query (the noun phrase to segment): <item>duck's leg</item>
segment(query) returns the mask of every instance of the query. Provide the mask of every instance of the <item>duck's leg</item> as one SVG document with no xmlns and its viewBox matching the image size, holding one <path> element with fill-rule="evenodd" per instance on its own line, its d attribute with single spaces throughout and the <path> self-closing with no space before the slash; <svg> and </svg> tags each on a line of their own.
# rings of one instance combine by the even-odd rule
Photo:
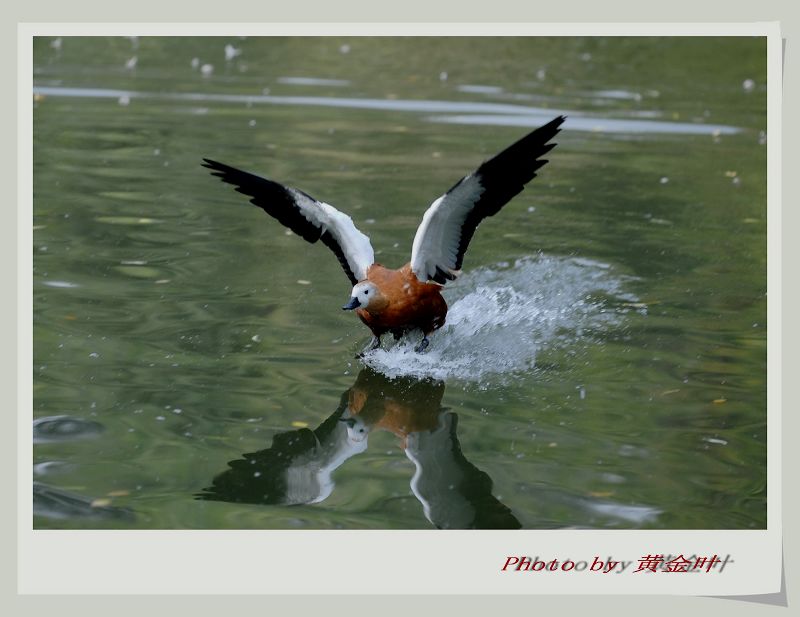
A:
<svg viewBox="0 0 800 617">
<path fill-rule="evenodd" d="M 380 347 L 381 342 L 380 337 L 374 335 L 368 346 L 360 353 L 355 356 L 358 358 L 363 358 L 365 354 L 370 352 Z"/>
<path fill-rule="evenodd" d="M 422 340 L 421 341 L 414 349 L 415 352 L 420 353 L 424 351 L 428 346 L 430 341 L 429 340 L 426 335 L 424 335 Z"/>
</svg>

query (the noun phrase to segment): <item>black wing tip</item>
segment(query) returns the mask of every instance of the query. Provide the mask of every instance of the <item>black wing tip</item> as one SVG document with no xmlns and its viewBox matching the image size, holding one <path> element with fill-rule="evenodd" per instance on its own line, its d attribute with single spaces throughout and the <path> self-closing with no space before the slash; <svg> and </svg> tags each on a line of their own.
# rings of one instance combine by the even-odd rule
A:
<svg viewBox="0 0 800 617">
<path fill-rule="evenodd" d="M 219 178 L 224 182 L 239 187 L 236 189 L 248 195 L 248 189 L 244 188 L 248 183 L 257 180 L 266 180 L 245 171 L 211 159 L 203 158 L 201 165 L 202 167 L 210 170 L 210 175 Z"/>
<path fill-rule="evenodd" d="M 332 235 L 323 228 L 307 220 L 299 210 L 296 193 L 300 193 L 312 202 L 318 202 L 314 197 L 296 189 L 291 189 L 276 182 L 241 170 L 208 158 L 202 158 L 201 166 L 210 170 L 210 174 L 233 186 L 237 192 L 251 198 L 249 202 L 259 207 L 286 227 L 310 243 L 315 243 L 320 239 L 334 252 L 346 275 L 354 286 L 359 281 L 352 272 L 342 249 Z"/>
<path fill-rule="evenodd" d="M 530 133 L 527 137 L 531 137 L 535 136 L 541 140 L 541 145 L 546 148 L 543 153 L 553 148 L 557 143 L 548 144 L 548 142 L 561 132 L 563 123 L 567 120 L 567 115 L 560 115 L 544 124 Z"/>
<path fill-rule="evenodd" d="M 201 166 L 205 168 L 210 169 L 212 174 L 221 177 L 239 175 L 243 177 L 248 176 L 258 177 L 250 173 L 229 165 L 207 158 L 203 158 L 202 161 Z"/>
<path fill-rule="evenodd" d="M 544 134 L 548 135 L 544 141 L 545 143 L 557 135 L 562 130 L 562 126 L 568 117 L 562 114 L 552 120 L 541 126 L 532 133 L 537 134 Z"/>
<path fill-rule="evenodd" d="M 222 167 L 226 167 L 226 166 L 212 159 L 207 158 L 203 158 L 202 161 L 201 166 L 207 168 L 214 169 Z"/>
<path fill-rule="evenodd" d="M 216 177 L 218 177 L 225 181 L 227 175 L 228 177 L 234 169 L 224 164 L 214 160 L 203 157 L 201 166 L 210 170 L 210 174 Z"/>
</svg>

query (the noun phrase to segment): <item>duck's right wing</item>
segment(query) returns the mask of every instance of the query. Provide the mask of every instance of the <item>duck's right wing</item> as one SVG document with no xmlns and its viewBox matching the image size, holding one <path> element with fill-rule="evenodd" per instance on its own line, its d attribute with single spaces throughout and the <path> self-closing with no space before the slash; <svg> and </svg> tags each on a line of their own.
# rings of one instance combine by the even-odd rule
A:
<svg viewBox="0 0 800 617">
<path fill-rule="evenodd" d="M 235 186 L 237 191 L 251 198 L 250 202 L 261 208 L 292 231 L 312 244 L 320 240 L 333 251 L 353 285 L 366 278 L 366 271 L 374 262 L 374 252 L 368 237 L 356 228 L 351 218 L 328 204 L 319 201 L 301 191 L 209 159 L 204 159 L 203 166 L 211 170 L 212 175 L 219 177 L 222 181 Z"/>
<path fill-rule="evenodd" d="M 560 116 L 532 132 L 478 167 L 476 171 L 464 177 L 446 193 L 433 202 L 426 212 L 414 238 L 411 259 L 412 270 L 420 281 L 430 280 L 443 284 L 456 278 L 460 271 L 465 253 L 476 229 L 482 220 L 497 213 L 506 203 L 523 190 L 524 186 L 536 176 L 536 171 L 548 161 L 541 158 L 556 145 L 550 142 L 558 132 L 565 118 Z"/>
</svg>

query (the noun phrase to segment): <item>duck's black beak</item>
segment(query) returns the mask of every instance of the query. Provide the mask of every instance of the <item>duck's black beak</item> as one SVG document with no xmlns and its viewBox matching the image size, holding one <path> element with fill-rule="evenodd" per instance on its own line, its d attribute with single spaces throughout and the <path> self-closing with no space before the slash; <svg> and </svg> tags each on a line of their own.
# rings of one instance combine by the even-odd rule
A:
<svg viewBox="0 0 800 617">
<path fill-rule="evenodd" d="M 357 308 L 360 306 L 360 302 L 357 297 L 351 297 L 351 298 L 348 304 L 345 305 L 341 308 L 344 310 L 352 310 Z"/>
</svg>

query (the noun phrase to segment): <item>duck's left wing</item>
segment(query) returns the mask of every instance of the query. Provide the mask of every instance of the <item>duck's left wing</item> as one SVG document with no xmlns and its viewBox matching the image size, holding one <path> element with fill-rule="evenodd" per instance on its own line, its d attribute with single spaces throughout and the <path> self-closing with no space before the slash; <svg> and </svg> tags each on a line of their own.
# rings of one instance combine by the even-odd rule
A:
<svg viewBox="0 0 800 617">
<path fill-rule="evenodd" d="M 317 200 L 301 191 L 209 159 L 204 159 L 203 165 L 223 181 L 236 187 L 237 191 L 251 198 L 250 202 L 261 208 L 292 231 L 312 244 L 320 240 L 333 251 L 353 285 L 366 278 L 366 271 L 374 262 L 374 252 L 368 237 L 356 228 L 351 218 L 328 204 Z"/>
<path fill-rule="evenodd" d="M 485 162 L 474 172 L 463 178 L 446 193 L 433 202 L 426 212 L 414 238 L 411 259 L 412 270 L 420 281 L 432 280 L 442 284 L 456 278 L 462 265 L 464 254 L 477 227 L 484 218 L 494 215 L 515 196 L 523 190 L 525 184 L 534 178 L 537 170 L 548 161 L 541 158 L 557 144 L 548 143 L 559 131 L 566 117 L 560 116 L 524 137 L 493 158 Z"/>
</svg>

